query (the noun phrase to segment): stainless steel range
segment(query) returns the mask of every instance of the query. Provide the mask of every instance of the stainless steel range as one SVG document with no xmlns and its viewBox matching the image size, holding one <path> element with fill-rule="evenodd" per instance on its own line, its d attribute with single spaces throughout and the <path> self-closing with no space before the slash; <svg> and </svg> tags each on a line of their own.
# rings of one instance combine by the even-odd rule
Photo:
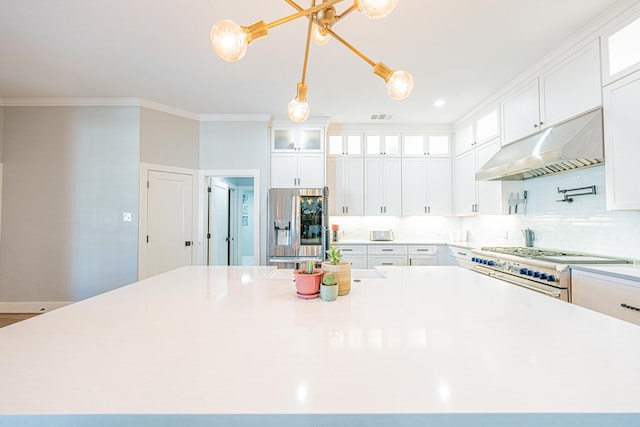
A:
<svg viewBox="0 0 640 427">
<path fill-rule="evenodd" d="M 480 249 L 473 249 L 471 261 L 475 264 L 472 270 L 514 284 L 530 289 L 543 294 L 569 302 L 571 298 L 571 278 L 569 266 L 573 264 L 624 264 L 633 262 L 629 260 L 564 251 L 529 247 L 484 247 Z"/>
</svg>

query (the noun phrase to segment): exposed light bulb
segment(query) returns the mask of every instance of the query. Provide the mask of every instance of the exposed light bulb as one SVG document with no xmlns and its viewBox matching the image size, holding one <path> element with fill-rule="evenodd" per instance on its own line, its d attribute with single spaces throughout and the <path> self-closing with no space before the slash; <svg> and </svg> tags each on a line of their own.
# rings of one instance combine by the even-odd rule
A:
<svg viewBox="0 0 640 427">
<path fill-rule="evenodd" d="M 399 100 L 403 99 L 410 95 L 413 89 L 414 83 L 413 78 L 411 74 L 405 71 L 395 71 L 390 77 L 387 81 L 387 91 L 390 97 L 394 99 Z"/>
<path fill-rule="evenodd" d="M 221 20 L 214 24 L 211 29 L 210 36 L 211 45 L 218 56 L 227 61 L 232 62 L 238 61 L 246 54 L 248 46 L 247 35 L 241 26 L 230 20 Z"/>
<path fill-rule="evenodd" d="M 311 37 L 315 44 L 321 46 L 327 44 L 330 39 L 330 35 L 319 26 L 318 25 L 314 23 L 312 27 L 312 30 Z"/>
<path fill-rule="evenodd" d="M 288 115 L 291 120 L 295 122 L 303 122 L 309 117 L 310 113 L 310 108 L 309 104 L 305 101 L 300 101 L 296 98 L 293 98 L 288 105 Z"/>
<path fill-rule="evenodd" d="M 399 0 L 356 0 L 358 9 L 365 15 L 373 19 L 382 18 L 386 16 L 393 11 L 397 4 Z"/>
</svg>

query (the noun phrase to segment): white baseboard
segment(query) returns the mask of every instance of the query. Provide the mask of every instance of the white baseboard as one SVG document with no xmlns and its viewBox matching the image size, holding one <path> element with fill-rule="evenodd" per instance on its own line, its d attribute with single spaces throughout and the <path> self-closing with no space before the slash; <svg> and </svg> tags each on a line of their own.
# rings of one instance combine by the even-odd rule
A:
<svg viewBox="0 0 640 427">
<path fill-rule="evenodd" d="M 0 313 L 42 313 L 51 311 L 73 303 L 71 302 L 0 302 Z"/>
</svg>

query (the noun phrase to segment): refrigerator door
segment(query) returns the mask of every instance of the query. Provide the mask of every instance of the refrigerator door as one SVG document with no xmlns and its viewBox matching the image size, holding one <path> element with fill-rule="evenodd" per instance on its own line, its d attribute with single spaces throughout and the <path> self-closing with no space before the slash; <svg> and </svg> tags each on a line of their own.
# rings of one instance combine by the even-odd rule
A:
<svg viewBox="0 0 640 427">
<path fill-rule="evenodd" d="M 326 193 L 324 189 L 271 189 L 269 195 L 268 236 L 269 234 L 268 259 L 270 264 L 281 263 L 285 260 L 291 262 L 302 262 L 309 259 L 320 261 L 324 260 L 324 255 L 326 244 Z"/>
</svg>

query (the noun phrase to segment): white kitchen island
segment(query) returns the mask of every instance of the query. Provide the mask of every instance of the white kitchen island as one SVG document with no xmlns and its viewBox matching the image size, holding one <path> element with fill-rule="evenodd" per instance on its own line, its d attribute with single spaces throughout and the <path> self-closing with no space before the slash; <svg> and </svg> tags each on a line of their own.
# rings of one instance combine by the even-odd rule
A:
<svg viewBox="0 0 640 427">
<path fill-rule="evenodd" d="M 267 267 L 185 267 L 0 329 L 0 426 L 144 426 L 148 425 L 213 426 L 551 426 L 640 425 L 640 327 L 456 267 L 385 267 L 383 278 L 370 275 L 353 284 L 351 293 L 333 302 L 297 299 L 291 273 Z"/>
</svg>

